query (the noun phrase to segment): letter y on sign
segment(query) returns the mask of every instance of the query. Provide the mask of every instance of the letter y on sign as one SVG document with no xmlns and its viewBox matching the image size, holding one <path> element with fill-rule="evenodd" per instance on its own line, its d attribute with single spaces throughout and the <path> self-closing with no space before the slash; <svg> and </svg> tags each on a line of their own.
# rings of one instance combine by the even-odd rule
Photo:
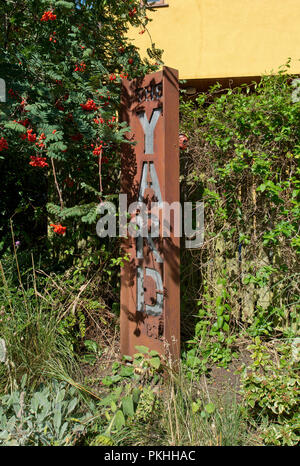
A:
<svg viewBox="0 0 300 466">
<path fill-rule="evenodd" d="M 146 112 L 144 112 L 139 115 L 139 119 L 144 130 L 145 136 L 145 154 L 153 154 L 154 152 L 154 131 L 160 115 L 161 114 L 161 110 L 159 107 L 158 109 L 154 109 L 150 120 L 150 124 L 149 122 L 145 113 Z"/>
</svg>

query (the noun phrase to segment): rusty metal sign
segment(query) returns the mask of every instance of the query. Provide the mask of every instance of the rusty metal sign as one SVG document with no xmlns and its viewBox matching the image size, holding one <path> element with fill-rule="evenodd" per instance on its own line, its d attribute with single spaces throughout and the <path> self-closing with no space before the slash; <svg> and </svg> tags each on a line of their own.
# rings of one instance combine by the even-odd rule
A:
<svg viewBox="0 0 300 466">
<path fill-rule="evenodd" d="M 169 217 L 169 237 L 162 235 L 162 216 L 159 212 L 161 205 L 179 202 L 179 146 L 178 142 L 179 124 L 179 92 L 178 71 L 164 66 L 163 71 L 147 75 L 142 79 L 122 80 L 122 98 L 121 119 L 127 122 L 132 132 L 127 134 L 127 139 L 135 144 L 124 144 L 122 159 L 121 184 L 123 193 L 127 195 L 127 207 L 136 201 L 136 208 L 130 210 L 131 218 L 139 216 L 140 211 L 145 209 L 148 219 L 153 205 L 158 206 L 157 223 L 157 235 L 152 235 L 153 231 L 146 224 L 146 234 L 141 236 L 128 233 L 127 237 L 122 239 L 122 253 L 128 255 L 129 259 L 121 270 L 121 354 L 132 355 L 137 352 L 135 345 L 143 345 L 162 354 L 170 354 L 175 358 L 179 358 L 180 348 L 180 283 L 179 276 L 180 254 L 180 238 L 173 233 L 176 228 L 175 213 Z"/>
</svg>

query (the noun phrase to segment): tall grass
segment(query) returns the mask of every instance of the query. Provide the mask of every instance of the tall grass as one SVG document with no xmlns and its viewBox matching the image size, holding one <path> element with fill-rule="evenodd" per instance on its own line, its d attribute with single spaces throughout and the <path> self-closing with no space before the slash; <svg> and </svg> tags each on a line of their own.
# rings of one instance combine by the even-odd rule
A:
<svg viewBox="0 0 300 466">
<path fill-rule="evenodd" d="M 0 337 L 4 339 L 7 350 L 6 362 L 0 365 L 0 390 L 5 391 L 16 387 L 25 373 L 28 381 L 33 388 L 53 374 L 53 368 L 71 374 L 78 370 L 70 342 L 62 330 L 61 324 L 62 318 L 66 311 L 65 300 L 49 280 L 37 277 L 33 261 L 31 268 L 21 275 L 16 250 L 14 256 L 14 263 L 10 260 L 5 261 L 4 267 L 0 261 L 0 307 L 1 311 L 0 328 Z"/>
<path fill-rule="evenodd" d="M 246 445 L 247 429 L 242 416 L 241 408 L 237 402 L 235 394 L 228 392 L 223 392 L 221 396 L 210 392 L 206 384 L 201 381 L 187 381 L 181 369 L 179 372 L 175 371 L 171 371 L 169 377 L 166 382 L 166 392 L 164 398 L 164 406 L 163 410 L 165 414 L 162 418 L 162 425 L 166 432 L 166 437 L 170 445 L 178 445 L 193 446 L 197 445 L 212 446 L 225 446 Z"/>
<path fill-rule="evenodd" d="M 182 369 L 175 371 L 169 367 L 167 376 L 157 391 L 157 396 L 152 413 L 145 422 L 135 422 L 113 438 L 116 445 L 167 446 L 234 446 L 255 444 L 255 440 L 246 423 L 242 411 L 242 407 L 233 392 L 228 391 L 221 394 L 212 393 L 205 382 L 198 380 L 187 380 Z M 206 410 L 209 406 L 210 410 Z"/>
</svg>

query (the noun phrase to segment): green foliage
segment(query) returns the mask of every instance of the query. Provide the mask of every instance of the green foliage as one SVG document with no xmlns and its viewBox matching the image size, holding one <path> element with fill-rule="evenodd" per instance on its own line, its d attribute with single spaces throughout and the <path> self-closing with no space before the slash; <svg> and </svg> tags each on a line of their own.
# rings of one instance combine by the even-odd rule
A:
<svg viewBox="0 0 300 466">
<path fill-rule="evenodd" d="M 34 387 L 50 376 L 52 366 L 74 374 L 77 370 L 76 359 L 67 332 L 62 332 L 60 323 L 64 310 L 64 304 L 51 282 L 41 278 L 38 282 L 31 268 L 26 275 L 27 284 L 26 288 L 20 280 L 19 287 L 12 282 L 10 275 L 14 270 L 7 270 L 5 275 L 1 261 L 0 264 L 0 294 L 1 308 L 0 333 L 6 346 L 6 357 L 4 364 L 0 363 L 1 379 L 1 386 L 3 390 L 13 389 L 20 381 L 23 375 L 27 374 L 28 382 Z M 42 294 L 37 290 L 44 287 Z"/>
<path fill-rule="evenodd" d="M 92 415 L 89 413 L 82 414 L 79 400 L 75 395 L 75 388 L 67 388 L 66 384 L 54 382 L 50 385 L 46 386 L 42 386 L 32 394 L 28 393 L 25 387 L 26 379 L 23 378 L 20 390 L 15 390 L 10 394 L 1 396 L 0 417 L 0 445 L 5 446 L 22 446 L 26 445 L 43 446 L 63 446 L 75 444 L 85 431 L 85 421 Z"/>
<path fill-rule="evenodd" d="M 109 438 L 112 442 L 116 441 L 117 436 L 127 429 L 138 423 L 149 423 L 151 417 L 158 413 L 159 401 L 153 390 L 154 385 L 160 381 L 160 375 L 161 363 L 159 355 L 156 351 L 150 351 L 146 346 L 137 346 L 136 349 L 140 351 L 134 355 L 134 359 L 128 356 L 124 356 L 124 363 L 114 362 L 111 369 L 111 375 L 108 375 L 101 380 L 102 387 L 108 387 L 109 391 L 97 405 L 98 409 L 97 422 L 92 430 L 92 438 L 89 442 L 90 445 L 102 444 Z M 93 432 L 98 435 L 93 436 Z"/>
<path fill-rule="evenodd" d="M 96 363 L 98 357 L 101 356 L 102 352 L 97 343 L 93 340 L 85 340 L 84 343 L 85 347 L 88 352 L 86 353 L 82 356 L 82 362 L 86 362 L 92 366 Z"/>
<path fill-rule="evenodd" d="M 32 387 L 54 376 L 56 372 L 63 372 L 77 377 L 79 372 L 79 362 L 85 362 L 93 365 L 102 353 L 104 345 L 110 341 L 111 332 L 115 332 L 114 326 L 116 321 L 112 312 L 108 310 L 108 305 L 103 298 L 107 288 L 107 295 L 116 299 L 106 278 L 101 272 L 101 268 L 106 266 L 106 260 L 95 272 L 94 258 L 92 254 L 87 264 L 71 268 L 60 274 L 48 273 L 34 267 L 33 255 L 28 258 L 25 252 L 18 253 L 14 256 L 5 254 L 0 264 L 0 335 L 5 344 L 5 364 L 0 364 L 0 389 L 7 390 L 14 387 L 26 372 Z M 93 328 L 99 328 L 101 324 L 103 331 L 102 341 L 92 341 L 87 334 Z M 87 257 L 82 256 L 80 260 L 85 261 Z M 107 261 L 111 260 L 109 253 Z"/>
<path fill-rule="evenodd" d="M 150 350 L 150 349 L 144 346 L 137 346 L 135 347 L 138 352 L 133 355 L 133 364 L 136 373 L 141 374 L 145 378 L 151 378 L 162 370 L 162 356 L 158 352 L 154 350 Z"/>
<path fill-rule="evenodd" d="M 192 379 L 195 375 L 205 372 L 215 364 L 219 366 L 225 367 L 231 362 L 233 357 L 237 357 L 237 353 L 235 350 L 235 344 L 236 336 L 229 327 L 232 320 L 232 310 L 230 304 L 230 295 L 228 291 L 230 285 L 228 284 L 225 276 L 217 281 L 221 288 L 215 299 L 210 297 L 207 292 L 204 296 L 207 300 L 207 304 L 203 307 L 203 303 L 200 299 L 197 303 L 198 307 L 197 314 L 199 318 L 195 326 L 195 338 L 186 342 L 188 346 L 187 350 L 184 354 L 184 362 L 188 377 Z"/>
<path fill-rule="evenodd" d="M 150 387 L 145 387 L 142 392 L 140 396 L 138 405 L 135 416 L 135 420 L 146 423 L 151 421 L 156 414 L 157 417 L 161 403 L 153 391 Z"/>
<path fill-rule="evenodd" d="M 194 101 L 182 101 L 182 130 L 190 135 L 190 148 L 182 154 L 182 200 L 205 201 L 206 239 L 200 251 L 182 251 L 182 284 L 183 332 L 189 335 L 184 354 L 184 375 L 171 369 L 161 391 L 161 375 L 166 369 L 165 360 L 156 352 L 139 345 L 136 354 L 112 365 L 111 372 L 100 381 L 100 395 L 71 380 L 69 374 L 77 374 L 76 354 L 94 370 L 103 352 L 102 345 L 110 341 L 109 322 L 116 324 L 109 309 L 118 316 L 119 270 L 131 257 L 120 255 L 118 240 L 96 238 L 97 204 L 116 195 L 120 172 L 119 149 L 128 127 L 117 121 L 122 73 L 132 78 L 157 69 L 162 54 L 151 44 L 148 60 L 141 60 L 135 47 L 126 38 L 128 24 L 147 27 L 146 11 L 139 1 L 35 1 L 15 2 L 8 0 L 0 5 L 3 27 L 0 33 L 0 54 L 1 76 L 7 82 L 8 102 L 0 105 L 0 134 L 9 144 L 0 154 L 0 168 L 4 179 L 0 205 L 0 253 L 2 257 L 0 291 L 0 368 L 1 384 L 0 443 L 23 445 L 69 445 L 81 441 L 93 445 L 115 445 L 129 442 L 180 445 L 237 445 L 247 441 L 240 408 L 232 400 L 224 405 L 200 389 L 198 376 L 209 371 L 216 364 L 225 368 L 237 354 L 238 338 L 263 336 L 267 339 L 295 336 L 299 318 L 296 313 L 299 290 L 299 274 L 297 269 L 299 208 L 300 102 L 292 103 L 290 77 L 285 70 L 276 75 L 263 77 L 260 82 L 225 90 L 217 84 L 206 93 L 199 93 Z M 247 419 L 254 427 L 258 424 L 265 444 L 294 445 L 300 441 L 296 391 L 299 384 L 295 361 L 285 347 L 274 362 L 258 338 L 250 348 L 254 360 L 242 380 Z M 99 402 L 89 400 L 90 412 L 83 416 L 78 396 L 83 393 Z M 66 234 L 61 236 L 47 228 L 47 221 L 67 226 Z M 102 342 L 92 340 L 89 332 L 95 323 L 101 326 Z M 47 167 L 29 165 L 30 157 L 45 157 Z M 57 17 L 52 21 L 41 21 L 42 14 L 51 9 Z M 49 379 L 67 379 L 76 390 Z M 43 276 L 42 267 L 50 257 L 52 263 Z M 32 258 L 25 252 L 29 245 L 32 249 Z M 11 242 L 14 250 L 13 258 L 8 250 Z M 33 264 L 37 257 L 39 262 L 39 272 Z M 128 15 L 135 6 L 136 14 Z"/>
<path fill-rule="evenodd" d="M 296 361 L 293 361 L 289 344 L 282 346 L 278 361 L 273 361 L 267 347 L 262 342 L 259 337 L 256 337 L 254 343 L 247 348 L 251 351 L 251 358 L 254 360 L 250 367 L 244 368 L 242 380 L 242 389 L 245 399 L 248 415 L 248 419 L 252 419 L 261 424 L 261 430 L 263 439 L 266 444 L 277 445 L 295 445 L 299 443 L 300 439 L 299 396 L 299 389 L 300 379 L 298 374 L 295 369 L 295 365 Z"/>
<path fill-rule="evenodd" d="M 195 324 L 195 336 L 189 340 L 185 354 L 187 367 L 194 372 L 205 372 L 215 363 L 226 366 L 231 360 L 240 337 L 262 335 L 271 338 L 276 331 L 276 336 L 296 335 L 299 325 L 299 316 L 296 311 L 299 300 L 299 273 L 297 268 L 299 248 L 299 191 L 300 103 L 292 101 L 291 77 L 288 73 L 289 63 L 278 74 L 262 77 L 260 82 L 224 90 L 218 83 L 207 92 L 200 93 L 191 100 L 183 97 L 181 107 L 181 130 L 190 137 L 189 149 L 181 153 L 181 194 L 184 201 L 204 201 L 205 211 L 205 239 L 202 249 L 182 252 L 182 293 L 184 316 Z"/>
<path fill-rule="evenodd" d="M 144 346 L 136 346 L 135 348 L 140 352 L 134 354 L 133 357 L 127 355 L 123 356 L 123 364 L 116 362 L 112 365 L 112 375 L 106 377 L 102 379 L 102 383 L 107 386 L 113 386 L 123 380 L 130 379 L 143 383 L 150 382 L 155 383 L 158 381 L 163 369 L 163 358 L 159 353 Z"/>
<path fill-rule="evenodd" d="M 0 167 L 4 182 L 0 208 L 4 215 L 0 219 L 1 248 L 5 251 L 10 242 L 8 218 L 13 217 L 16 236 L 22 248 L 31 247 L 36 243 L 45 246 L 48 205 L 49 224 L 62 224 L 68 228 L 64 237 L 50 237 L 54 252 L 76 245 L 83 237 L 86 241 L 91 235 L 96 244 L 95 224 L 97 219 L 96 206 L 116 191 L 119 181 L 119 147 L 128 128 L 125 122 L 119 124 L 117 118 L 120 102 L 121 80 L 125 75 L 130 79 L 158 69 L 160 53 L 152 43 L 151 59 L 141 60 L 137 48 L 127 39 L 127 32 L 130 26 L 147 28 L 148 20 L 145 7 L 139 0 L 125 1 L 104 1 L 92 0 L 87 2 L 47 0 L 6 1 L 0 4 L 0 17 L 3 27 L 0 33 L 0 58 L 1 78 L 5 79 L 7 90 L 7 103 L 0 103 L 0 136 L 7 141 L 8 149 L 1 151 Z M 43 157 L 47 166 L 31 165 L 31 157 Z M 51 20 L 41 20 L 48 10 L 54 15 Z M 88 101 L 93 105 L 84 107 Z"/>
<path fill-rule="evenodd" d="M 90 446 L 113 446 L 114 444 L 113 440 L 109 437 L 105 435 L 101 434 L 100 434 L 96 436 L 92 442 L 91 440 Z"/>
<path fill-rule="evenodd" d="M 160 435 L 168 440 L 169 444 L 174 445 L 211 445 L 225 446 L 228 445 L 240 445 L 251 444 L 251 432 L 247 432 L 247 428 L 243 420 L 241 408 L 237 402 L 232 392 L 230 393 L 223 392 L 221 396 L 213 391 L 209 391 L 204 376 L 201 384 L 195 378 L 191 380 L 186 378 L 184 368 L 180 368 L 176 372 L 171 370 L 163 388 L 161 415 L 159 422 L 161 427 L 164 432 Z"/>
<path fill-rule="evenodd" d="M 119 383 L 115 388 L 111 388 L 108 394 L 103 397 L 101 401 L 97 403 L 97 410 L 95 418 L 97 419 L 90 428 L 90 436 L 89 445 L 105 445 L 114 444 L 114 439 L 125 427 L 130 425 L 134 421 L 142 390 L 130 382 L 124 384 Z"/>
</svg>

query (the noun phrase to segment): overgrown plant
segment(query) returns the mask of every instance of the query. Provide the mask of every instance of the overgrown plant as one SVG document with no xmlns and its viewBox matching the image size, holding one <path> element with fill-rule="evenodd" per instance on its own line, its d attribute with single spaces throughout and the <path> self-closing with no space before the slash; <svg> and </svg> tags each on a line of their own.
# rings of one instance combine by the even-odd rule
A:
<svg viewBox="0 0 300 466">
<path fill-rule="evenodd" d="M 76 391 L 72 386 L 71 388 L 62 383 L 53 382 L 47 386 L 42 386 L 32 394 L 27 392 L 26 383 L 26 376 L 24 376 L 20 385 L 20 389 L 12 391 L 9 395 L 0 395 L 1 404 L 0 409 L 0 445 L 5 446 L 23 446 L 27 445 L 42 446 L 64 446 L 76 444 L 85 432 L 85 423 L 93 416 L 88 412 L 83 412 L 80 406 L 80 401 L 76 395 Z"/>
<path fill-rule="evenodd" d="M 78 366 L 69 334 L 63 330 L 64 314 L 66 314 L 65 305 L 61 295 L 59 299 L 52 283 L 44 279 L 37 280 L 35 268 L 26 275 L 26 279 L 30 280 L 29 284 L 22 281 L 21 274 L 19 275 L 20 281 L 17 286 L 11 283 L 9 270 L 6 275 L 0 260 L 0 297 L 1 307 L 0 334 L 6 344 L 6 354 L 5 361 L 0 365 L 1 377 L 0 388 L 5 391 L 15 389 L 25 374 L 27 378 L 27 382 L 33 388 L 48 378 L 50 366 L 54 366 L 71 374 L 78 372 Z M 44 286 L 43 293 L 39 290 Z"/>
<path fill-rule="evenodd" d="M 289 62 L 278 73 L 262 77 L 260 81 L 230 89 L 223 89 L 219 84 L 191 99 L 183 98 L 181 106 L 181 129 L 190 136 L 189 148 L 181 154 L 182 175 L 181 180 L 182 200 L 205 201 L 205 241 L 200 250 L 185 250 L 182 254 L 182 276 L 183 304 L 186 316 L 196 324 L 196 335 L 190 343 L 187 359 L 193 365 L 200 352 L 202 356 L 195 364 L 204 371 L 213 363 L 229 363 L 235 350 L 235 339 L 243 335 L 263 335 L 267 338 L 274 336 L 296 336 L 299 324 L 296 308 L 299 301 L 299 273 L 297 267 L 299 248 L 299 172 L 298 163 L 300 155 L 300 103 L 292 101 L 291 77 L 288 73 Z"/>
<path fill-rule="evenodd" d="M 299 373 L 295 370 L 299 361 L 299 353 L 294 360 L 291 351 L 291 344 L 287 344 L 281 345 L 278 353 L 276 347 L 273 351 L 264 344 L 259 337 L 256 337 L 253 344 L 249 345 L 253 362 L 250 366 L 244 367 L 242 381 L 242 389 L 247 407 L 248 421 L 254 420 L 258 423 L 264 443 L 274 445 L 288 445 L 290 446 L 299 444 L 300 436 L 299 397 L 299 388 L 300 382 Z"/>
</svg>

